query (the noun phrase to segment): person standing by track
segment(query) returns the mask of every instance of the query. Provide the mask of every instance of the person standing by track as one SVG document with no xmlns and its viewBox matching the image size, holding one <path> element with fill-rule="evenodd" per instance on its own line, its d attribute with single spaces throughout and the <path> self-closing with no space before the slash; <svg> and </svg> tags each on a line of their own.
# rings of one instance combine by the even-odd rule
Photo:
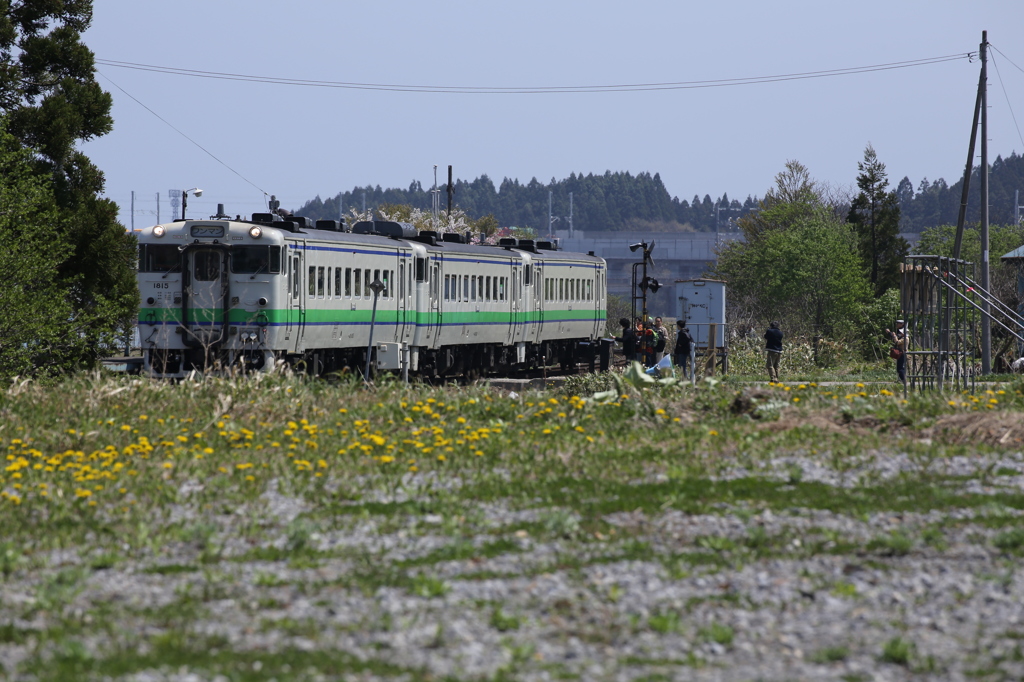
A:
<svg viewBox="0 0 1024 682">
<path fill-rule="evenodd" d="M 770 381 L 778 383 L 779 379 L 779 370 L 781 355 L 783 351 L 783 334 L 777 321 L 771 321 L 764 335 L 766 342 L 766 366 L 769 376 Z"/>
<path fill-rule="evenodd" d="M 892 342 L 893 346 L 890 351 L 890 356 L 896 360 L 896 368 L 898 377 L 901 383 L 906 384 L 906 362 L 907 340 L 904 320 L 896 320 L 897 331 L 885 330 Z"/>
</svg>

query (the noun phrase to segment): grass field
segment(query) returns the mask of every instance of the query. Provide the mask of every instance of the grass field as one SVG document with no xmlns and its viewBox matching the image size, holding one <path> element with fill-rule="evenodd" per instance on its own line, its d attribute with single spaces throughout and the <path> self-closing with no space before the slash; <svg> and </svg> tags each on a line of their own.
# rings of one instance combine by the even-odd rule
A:
<svg viewBox="0 0 1024 682">
<path fill-rule="evenodd" d="M 640 391 L 606 377 L 580 377 L 559 390 L 514 396 L 486 387 L 412 387 L 386 380 L 369 390 L 352 381 L 314 381 L 282 374 L 173 383 L 126 377 L 85 375 L 55 386 L 16 384 L 0 395 L 0 443 L 7 456 L 0 478 L 0 679 L 412 679 L 869 679 L 884 668 L 888 679 L 933 673 L 1012 679 L 1020 671 L 1022 626 L 996 613 L 981 628 L 935 627 L 942 619 L 989 612 L 989 587 L 1012 601 L 1021 595 L 1016 565 L 1024 545 L 1024 395 L 1021 381 L 986 384 L 975 394 L 910 395 L 906 401 L 877 369 L 878 384 L 745 383 L 742 377 Z M 890 602 L 884 587 L 924 572 L 935 585 L 921 593 L 899 586 L 904 602 Z M 943 575 L 965 575 L 972 587 L 954 591 L 929 572 L 941 566 Z M 938 610 L 930 625 L 914 620 L 914 603 Z"/>
</svg>

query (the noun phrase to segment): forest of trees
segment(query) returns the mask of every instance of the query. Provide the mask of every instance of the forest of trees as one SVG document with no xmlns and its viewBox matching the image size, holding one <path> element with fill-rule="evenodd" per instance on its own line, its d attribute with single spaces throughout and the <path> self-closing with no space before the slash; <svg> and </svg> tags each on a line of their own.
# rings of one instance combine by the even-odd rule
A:
<svg viewBox="0 0 1024 682">
<path fill-rule="evenodd" d="M 547 232 L 549 190 L 552 194 L 552 214 L 558 217 L 554 229 L 568 229 L 569 196 L 572 192 L 572 216 L 574 229 L 589 231 L 714 231 L 716 217 L 724 230 L 730 219 L 734 220 L 756 208 L 757 199 L 749 197 L 742 203 L 723 193 L 716 201 L 708 195 L 687 201 L 670 196 L 658 174 L 618 172 L 607 171 L 602 175 L 571 174 L 569 178 L 543 184 L 535 178 L 525 184 L 505 178 L 497 189 L 489 177 L 484 175 L 472 181 L 455 180 L 453 187 L 455 204 L 473 218 L 493 214 L 502 227 L 531 228 L 542 234 Z M 326 200 L 317 197 L 300 208 L 297 213 L 317 219 L 338 219 L 340 198 L 345 214 L 352 208 L 362 210 L 364 192 L 366 209 L 384 205 L 404 205 L 429 210 L 432 205 L 430 189 L 414 181 L 407 189 L 383 189 L 379 186 L 358 187 Z M 440 188 L 442 209 L 447 205 L 446 184 Z"/>
<path fill-rule="evenodd" d="M 748 196 L 742 202 L 723 193 L 717 198 L 695 195 L 689 201 L 670 196 L 658 174 L 607 171 L 601 175 L 572 173 L 569 178 L 542 183 L 534 178 L 527 183 L 505 178 L 497 188 L 486 174 L 472 181 L 456 180 L 454 184 L 454 203 L 474 219 L 493 213 L 500 226 L 530 228 L 545 234 L 548 215 L 548 193 L 552 191 L 552 213 L 559 218 L 554 229 L 568 229 L 569 193 L 573 195 L 573 228 L 586 231 L 714 231 L 716 226 L 723 229 L 757 208 L 759 198 Z M 900 210 L 900 232 L 920 232 L 927 228 L 956 223 L 962 192 L 962 178 L 951 185 L 944 180 L 921 180 L 916 190 L 908 177 L 904 177 L 895 188 Z M 429 211 L 432 205 L 430 189 L 414 181 L 408 188 L 357 187 L 325 200 L 317 197 L 301 207 L 297 213 L 317 219 L 338 219 L 340 200 L 346 214 L 350 208 L 362 209 L 364 198 L 368 210 L 383 205 L 405 205 Z M 1007 224 L 1013 222 L 1015 191 L 1020 190 L 1024 196 L 1024 158 L 1014 152 L 1006 158 L 998 157 L 992 165 L 990 176 L 990 219 L 992 223 Z M 979 220 L 979 172 L 976 168 L 971 183 L 967 217 L 968 224 Z M 440 185 L 441 205 L 446 206 L 446 185 Z"/>
</svg>

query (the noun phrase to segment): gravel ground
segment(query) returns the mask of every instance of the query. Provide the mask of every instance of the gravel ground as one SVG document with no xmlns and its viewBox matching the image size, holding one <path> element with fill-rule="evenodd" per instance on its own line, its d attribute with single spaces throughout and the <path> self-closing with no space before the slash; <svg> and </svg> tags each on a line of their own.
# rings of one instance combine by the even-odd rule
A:
<svg viewBox="0 0 1024 682">
<path fill-rule="evenodd" d="M 510 509 L 498 504 L 482 505 L 470 520 L 431 514 L 400 518 L 352 517 L 342 526 L 310 531 L 306 543 L 322 554 L 307 564 L 246 558 L 254 547 L 232 539 L 232 529 L 255 518 L 266 525 L 265 549 L 289 547 L 291 523 L 312 505 L 270 488 L 253 508 L 208 518 L 184 501 L 172 512 L 172 519 L 216 524 L 210 543 L 220 548 L 219 562 L 200 564 L 200 547 L 189 541 L 130 552 L 108 569 L 90 569 L 93 557 L 73 548 L 52 553 L 38 570 L 15 570 L 0 586 L 0 624 L 21 632 L 42 631 L 68 621 L 86 623 L 107 613 L 114 629 L 75 636 L 89 656 L 103 657 L 112 639 L 130 647 L 172 627 L 151 613 L 187 601 L 196 611 L 183 627 L 237 652 L 339 651 L 443 678 L 549 680 L 795 680 L 1024 679 L 1024 578 L 1015 558 L 1000 551 L 993 541 L 1021 518 L 1019 511 L 995 505 L 939 512 L 854 516 L 797 508 L 776 512 L 727 507 L 694 516 L 669 508 L 654 516 L 636 512 L 607 515 L 608 534 L 583 536 L 578 516 L 571 509 Z M 839 472 L 829 468 L 827 456 L 782 458 L 766 472 L 732 468 L 725 478 L 756 474 L 784 481 L 794 476 L 848 489 L 867 476 L 878 480 L 921 471 L 923 464 L 900 453 L 866 452 L 855 468 Z M 926 464 L 945 475 L 963 476 L 965 492 L 1021 491 L 1024 481 L 1024 456 L 959 457 Z M 346 579 L 401 563 L 428 581 L 424 590 L 390 585 L 361 590 Z M 24 664 L 37 646 L 33 636 L 0 638 L 0 662 L 12 680 L 35 679 Z M 183 661 L 118 677 L 136 681 L 220 679 Z M 41 602 L 58 575 L 78 568 L 78 583 L 64 601 Z M 429 561 L 430 554 L 454 545 L 475 547 L 458 560 Z M 488 553 L 485 548 L 500 539 L 510 543 L 508 552 Z M 373 680 L 386 677 L 363 671 L 340 679 Z M 296 670 L 280 679 L 317 679 L 316 674 Z M 1002 470 L 996 484 L 970 476 Z M 194 571 L 153 573 L 159 567 L 195 567 Z M 983 521 L 994 516 L 1006 520 L 1002 528 Z"/>
</svg>

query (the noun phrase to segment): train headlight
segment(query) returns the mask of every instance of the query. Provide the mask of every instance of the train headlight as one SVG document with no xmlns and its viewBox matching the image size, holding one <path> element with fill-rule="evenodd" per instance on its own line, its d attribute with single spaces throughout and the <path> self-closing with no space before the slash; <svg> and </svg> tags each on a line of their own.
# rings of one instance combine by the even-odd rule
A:
<svg viewBox="0 0 1024 682">
<path fill-rule="evenodd" d="M 249 235 L 254 239 L 259 239 L 262 235 L 262 228 L 258 226 L 254 226 L 249 229 Z"/>
<path fill-rule="evenodd" d="M 159 238 L 163 237 L 165 233 L 165 229 L 162 225 L 158 225 L 153 228 L 153 236 Z"/>
<path fill-rule="evenodd" d="M 267 298 L 263 297 L 262 297 L 258 300 L 258 304 L 262 307 L 263 306 L 267 306 L 268 302 Z"/>
</svg>

